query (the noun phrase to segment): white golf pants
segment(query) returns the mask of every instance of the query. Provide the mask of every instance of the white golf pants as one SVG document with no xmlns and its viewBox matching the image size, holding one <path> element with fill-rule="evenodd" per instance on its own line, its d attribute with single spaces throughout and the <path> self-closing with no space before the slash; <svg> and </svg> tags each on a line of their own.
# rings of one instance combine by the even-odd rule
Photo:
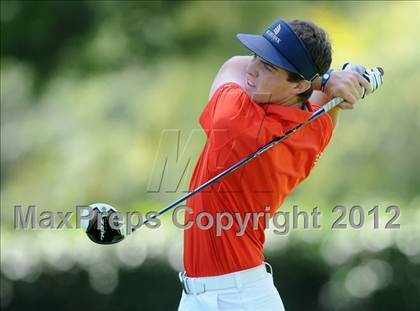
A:
<svg viewBox="0 0 420 311">
<path fill-rule="evenodd" d="M 273 282 L 272 274 L 267 272 L 264 264 L 255 268 L 210 278 L 188 278 L 187 290 L 188 294 L 183 290 L 181 300 L 178 311 L 284 311 L 284 307 L 280 296 Z M 185 275 L 180 274 L 181 279 Z M 267 263 L 271 272 L 271 267 Z"/>
</svg>

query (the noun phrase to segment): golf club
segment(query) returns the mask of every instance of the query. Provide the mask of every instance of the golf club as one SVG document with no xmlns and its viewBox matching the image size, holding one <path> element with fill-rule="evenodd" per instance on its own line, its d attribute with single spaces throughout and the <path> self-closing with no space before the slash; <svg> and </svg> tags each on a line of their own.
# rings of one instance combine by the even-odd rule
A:
<svg viewBox="0 0 420 311">
<path fill-rule="evenodd" d="M 138 228 L 133 228 L 131 233 L 142 226 L 173 208 L 192 196 L 224 177 L 271 148 L 291 135 L 306 126 L 314 120 L 338 105 L 345 100 L 337 96 L 317 110 L 304 122 L 291 129 L 281 136 L 274 139 L 254 152 L 193 190 L 157 212 L 152 216 L 144 220 Z M 100 244 L 113 244 L 119 242 L 125 238 L 125 234 L 124 229 L 116 230 L 108 230 L 112 228 L 102 222 L 109 223 L 109 217 L 117 211 L 107 204 L 97 203 L 89 206 L 93 209 L 95 215 L 101 214 L 101 217 L 96 217 L 89 221 L 84 228 L 90 239 L 94 242 Z M 377 90 L 383 83 L 383 77 L 384 73 L 383 69 L 379 67 L 371 68 L 366 68 L 360 65 L 346 63 L 341 69 L 356 72 L 362 75 L 370 84 L 372 88 L 371 93 Z M 99 218 L 102 224 L 98 225 L 98 218 Z M 367 94 L 365 93 L 363 97 Z"/>
</svg>

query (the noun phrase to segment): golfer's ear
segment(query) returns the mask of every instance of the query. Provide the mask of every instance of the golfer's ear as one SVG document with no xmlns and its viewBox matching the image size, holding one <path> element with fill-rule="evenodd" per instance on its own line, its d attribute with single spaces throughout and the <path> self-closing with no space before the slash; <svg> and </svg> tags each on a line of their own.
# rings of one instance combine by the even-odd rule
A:
<svg viewBox="0 0 420 311">
<path fill-rule="evenodd" d="M 298 82 L 297 82 L 294 88 L 295 92 L 295 94 L 299 94 L 304 92 L 310 88 L 312 83 L 306 80 L 302 80 Z"/>
</svg>

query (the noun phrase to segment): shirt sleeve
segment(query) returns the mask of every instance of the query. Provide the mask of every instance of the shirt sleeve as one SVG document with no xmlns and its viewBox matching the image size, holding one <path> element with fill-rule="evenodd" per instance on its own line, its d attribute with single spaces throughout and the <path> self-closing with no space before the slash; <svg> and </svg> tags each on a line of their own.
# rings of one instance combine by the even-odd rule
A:
<svg viewBox="0 0 420 311">
<path fill-rule="evenodd" d="M 218 88 L 204 109 L 199 119 L 200 124 L 208 136 L 213 131 L 223 131 L 228 138 L 233 138 L 245 132 L 249 135 L 257 135 L 257 130 L 261 128 L 265 118 L 264 110 L 257 104 L 251 100 L 238 84 L 234 83 L 227 83 Z"/>
</svg>

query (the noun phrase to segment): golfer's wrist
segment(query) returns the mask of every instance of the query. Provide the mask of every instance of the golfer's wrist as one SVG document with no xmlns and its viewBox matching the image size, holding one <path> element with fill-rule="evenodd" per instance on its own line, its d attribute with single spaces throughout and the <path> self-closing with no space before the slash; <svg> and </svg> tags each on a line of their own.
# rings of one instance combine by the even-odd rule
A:
<svg viewBox="0 0 420 311">
<path fill-rule="evenodd" d="M 334 69 L 329 69 L 326 73 L 321 76 L 320 83 L 320 89 L 323 93 L 325 91 L 327 84 L 331 77 L 333 70 Z"/>
<path fill-rule="evenodd" d="M 316 90 L 320 91 L 321 79 L 321 77 L 317 77 L 312 83 L 312 87 L 315 91 Z"/>
<path fill-rule="evenodd" d="M 325 74 L 317 78 L 312 84 L 312 86 L 314 90 L 318 90 L 325 93 L 325 89 L 327 84 L 331 77 L 333 70 L 334 69 L 329 69 Z"/>
</svg>

